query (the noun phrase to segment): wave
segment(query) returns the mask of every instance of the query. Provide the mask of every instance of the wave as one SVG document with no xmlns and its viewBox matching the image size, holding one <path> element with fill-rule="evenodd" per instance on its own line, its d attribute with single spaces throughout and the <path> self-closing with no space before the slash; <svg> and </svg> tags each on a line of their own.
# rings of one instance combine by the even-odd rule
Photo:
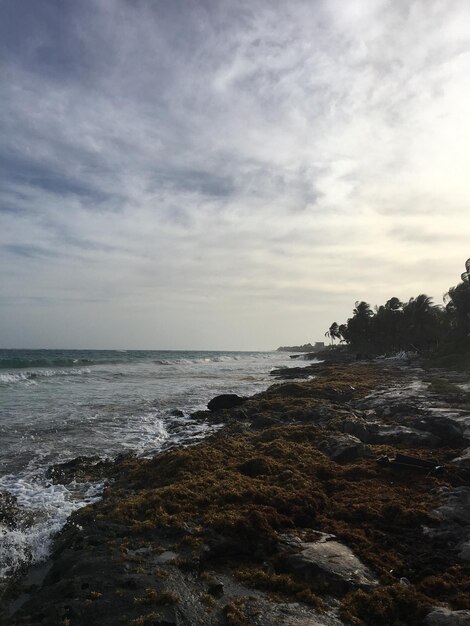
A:
<svg viewBox="0 0 470 626">
<path fill-rule="evenodd" d="M 73 367 L 79 365 L 90 365 L 94 364 L 94 361 L 89 359 L 53 358 L 50 359 L 46 358 L 30 358 L 15 357 L 8 359 L 2 359 L 0 362 L 0 369 L 20 369 L 50 367 Z"/>
<path fill-rule="evenodd" d="M 0 374 L 0 383 L 7 384 L 13 384 L 23 382 L 30 382 L 28 383 L 36 382 L 36 379 L 47 378 L 58 376 L 77 376 L 90 374 L 91 370 L 87 368 L 82 369 L 60 370 L 43 370 L 39 372 L 30 372 L 30 371 L 14 373 L 15 374 L 8 373 Z"/>
</svg>

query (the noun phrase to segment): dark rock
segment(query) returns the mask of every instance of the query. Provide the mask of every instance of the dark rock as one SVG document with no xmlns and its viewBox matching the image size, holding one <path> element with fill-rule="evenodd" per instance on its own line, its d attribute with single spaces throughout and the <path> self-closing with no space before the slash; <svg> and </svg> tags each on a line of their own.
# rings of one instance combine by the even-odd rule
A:
<svg viewBox="0 0 470 626">
<path fill-rule="evenodd" d="M 410 422 L 410 426 L 415 429 L 429 432 L 439 437 L 444 444 L 458 443 L 463 439 L 464 429 L 459 423 L 454 420 L 444 416 L 422 416 Z"/>
<path fill-rule="evenodd" d="M 410 416 L 417 415 L 421 413 L 421 409 L 417 403 L 409 402 L 398 402 L 394 403 L 388 403 L 381 406 L 376 406 L 376 414 L 380 417 L 392 417 L 400 415 Z"/>
<path fill-rule="evenodd" d="M 80 456 L 67 462 L 54 464 L 48 468 L 46 475 L 54 484 L 68 484 L 74 481 L 79 482 L 90 482 L 102 479 L 109 474 L 114 462 L 108 459 L 103 460 L 96 456 Z"/>
<path fill-rule="evenodd" d="M 208 582 L 208 593 L 215 597 L 219 598 L 223 596 L 224 592 L 224 583 L 217 579 L 210 579 Z"/>
<path fill-rule="evenodd" d="M 326 437 L 318 443 L 318 449 L 332 460 L 339 462 L 350 462 L 360 458 L 367 457 L 371 455 L 370 449 L 358 438 L 349 434 L 337 434 Z"/>
<path fill-rule="evenodd" d="M 216 411 L 226 409 L 228 409 L 239 406 L 245 402 L 246 398 L 241 397 L 236 394 L 222 394 L 215 397 L 209 402 L 207 406 L 210 411 Z"/>
<path fill-rule="evenodd" d="M 455 522 L 461 525 L 470 525 L 470 487 L 462 486 L 454 489 L 446 494 L 446 498 L 445 503 L 436 510 L 440 517 L 447 521 Z"/>
<path fill-rule="evenodd" d="M 16 497 L 7 492 L 0 492 L 0 523 L 9 528 L 13 528 L 17 525 L 19 517 L 21 516 L 21 510 L 17 503 Z"/>
<path fill-rule="evenodd" d="M 323 612 L 321 613 L 304 604 L 294 602 L 290 603 L 271 602 L 264 598 L 248 597 L 239 598 L 237 602 L 228 604 L 225 608 L 225 612 L 227 616 L 233 615 L 231 623 L 243 624 L 257 626 L 343 626 L 343 622 L 339 621 L 336 617 Z"/>
<path fill-rule="evenodd" d="M 173 409 L 170 413 L 171 416 L 178 417 L 184 417 L 184 412 L 178 409 Z"/>
<path fill-rule="evenodd" d="M 406 426 L 390 424 L 368 423 L 364 420 L 348 418 L 342 422 L 342 428 L 344 432 L 354 435 L 363 442 L 369 444 L 406 445 L 412 447 L 437 447 L 440 443 L 440 438 L 432 433 L 422 430 L 411 428 Z"/>
<path fill-rule="evenodd" d="M 404 426 L 386 425 L 381 425 L 373 435 L 370 442 L 376 444 L 406 445 L 412 447 L 434 447 L 438 446 L 440 442 L 439 438 L 431 433 L 410 428 Z"/>
<path fill-rule="evenodd" d="M 466 610 L 454 611 L 444 608 L 438 608 L 431 611 L 424 620 L 424 626 L 470 626 L 470 611 Z"/>
<path fill-rule="evenodd" d="M 468 448 L 464 450 L 460 456 L 452 460 L 452 463 L 463 469 L 470 469 L 470 448 Z"/>
</svg>

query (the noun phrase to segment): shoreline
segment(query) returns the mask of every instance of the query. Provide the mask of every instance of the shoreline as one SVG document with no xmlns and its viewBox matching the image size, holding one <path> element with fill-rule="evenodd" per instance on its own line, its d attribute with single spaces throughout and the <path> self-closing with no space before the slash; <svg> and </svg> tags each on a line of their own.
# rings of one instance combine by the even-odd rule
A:
<svg viewBox="0 0 470 626">
<path fill-rule="evenodd" d="M 436 603 L 447 603 L 453 612 L 470 610 L 470 577 L 464 544 L 470 540 L 464 510 L 460 524 L 454 511 L 462 506 L 470 476 L 468 461 L 454 462 L 470 445 L 461 423 L 470 412 L 469 391 L 432 393 L 420 379 L 429 374 L 412 367 L 390 363 L 319 364 L 302 367 L 313 380 L 280 382 L 229 410 L 197 412 L 197 417 L 226 423 L 221 430 L 199 443 L 161 453 L 151 459 L 122 458 L 103 470 L 110 482 L 100 502 L 75 512 L 57 539 L 43 580 L 26 587 L 23 606 L 4 624 L 135 624 L 226 624 L 230 626 L 298 624 L 311 620 L 312 625 L 364 624 L 364 614 L 386 625 L 390 616 L 373 613 L 377 606 L 389 606 L 398 623 L 421 624 Z M 444 474 L 378 465 L 377 457 L 395 458 L 397 453 L 444 466 Z M 324 565 L 329 556 L 346 569 L 333 571 Z M 446 506 L 454 512 L 434 512 Z M 289 378 L 290 370 L 277 375 Z"/>
</svg>

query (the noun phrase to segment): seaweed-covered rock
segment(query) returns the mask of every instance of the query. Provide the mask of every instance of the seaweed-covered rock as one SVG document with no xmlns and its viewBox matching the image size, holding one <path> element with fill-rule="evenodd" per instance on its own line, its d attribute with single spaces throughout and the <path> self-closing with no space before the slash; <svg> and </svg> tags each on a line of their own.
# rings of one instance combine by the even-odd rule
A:
<svg viewBox="0 0 470 626">
<path fill-rule="evenodd" d="M 332 460 L 339 462 L 349 462 L 366 457 L 371 456 L 371 452 L 367 445 L 360 441 L 360 439 L 352 435 L 342 433 L 340 434 L 330 435 L 319 442 L 318 447 L 320 451 Z"/>
</svg>

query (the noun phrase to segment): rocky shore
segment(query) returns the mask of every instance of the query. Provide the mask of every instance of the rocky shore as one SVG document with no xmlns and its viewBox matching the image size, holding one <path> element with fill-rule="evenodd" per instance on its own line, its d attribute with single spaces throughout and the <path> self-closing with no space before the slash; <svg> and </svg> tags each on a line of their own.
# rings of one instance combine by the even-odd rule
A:
<svg viewBox="0 0 470 626">
<path fill-rule="evenodd" d="M 196 445 L 172 449 L 151 459 L 120 457 L 114 463 L 84 458 L 50 469 L 51 480 L 58 482 L 106 477 L 107 484 L 102 501 L 76 512 L 56 540 L 50 562 L 32 570 L 4 596 L 3 625 L 118 626 L 222 625 L 233 626 L 395 626 L 404 625 L 447 626 L 470 625 L 470 386 L 467 376 L 386 361 L 370 363 L 323 363 L 273 372 L 277 384 L 249 399 L 226 399 L 197 414 L 197 419 L 226 424 L 218 433 Z M 11 511 L 15 515 L 15 502 L 7 501 Z"/>
</svg>

